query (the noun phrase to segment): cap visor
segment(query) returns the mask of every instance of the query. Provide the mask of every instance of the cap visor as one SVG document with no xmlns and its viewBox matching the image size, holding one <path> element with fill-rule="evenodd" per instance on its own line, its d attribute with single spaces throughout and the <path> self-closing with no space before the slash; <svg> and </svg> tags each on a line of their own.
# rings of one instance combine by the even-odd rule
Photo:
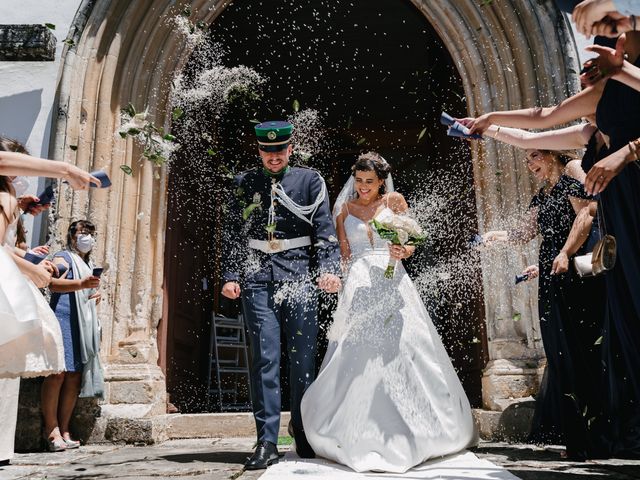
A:
<svg viewBox="0 0 640 480">
<path fill-rule="evenodd" d="M 289 144 L 290 143 L 285 143 L 287 144 L 275 145 L 265 145 L 259 144 L 259 146 L 258 144 L 259 150 L 267 152 L 276 152 L 284 150 L 288 148 Z"/>
</svg>

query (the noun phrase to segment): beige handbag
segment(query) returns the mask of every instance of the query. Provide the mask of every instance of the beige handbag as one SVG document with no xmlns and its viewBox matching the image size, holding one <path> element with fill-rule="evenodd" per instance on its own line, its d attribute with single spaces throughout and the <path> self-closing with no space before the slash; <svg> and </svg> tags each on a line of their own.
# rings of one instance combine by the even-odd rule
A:
<svg viewBox="0 0 640 480">
<path fill-rule="evenodd" d="M 584 255 L 574 257 L 574 266 L 579 276 L 582 277 L 597 276 L 615 267 L 617 252 L 615 237 L 606 233 L 606 227 L 604 217 L 601 206 L 602 198 L 598 202 L 598 208 L 599 216 L 598 220 L 601 237 L 595 245 L 593 251 Z"/>
</svg>

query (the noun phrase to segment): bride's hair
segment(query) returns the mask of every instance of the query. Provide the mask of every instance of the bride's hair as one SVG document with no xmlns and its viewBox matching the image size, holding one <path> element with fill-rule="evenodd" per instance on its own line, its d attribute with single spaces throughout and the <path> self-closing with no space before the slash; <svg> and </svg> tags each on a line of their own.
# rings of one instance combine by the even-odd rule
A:
<svg viewBox="0 0 640 480">
<path fill-rule="evenodd" d="M 353 177 L 357 171 L 374 171 L 380 180 L 386 180 L 391 170 L 391 166 L 377 153 L 372 151 L 361 154 L 357 159 L 355 164 L 351 168 Z"/>
</svg>

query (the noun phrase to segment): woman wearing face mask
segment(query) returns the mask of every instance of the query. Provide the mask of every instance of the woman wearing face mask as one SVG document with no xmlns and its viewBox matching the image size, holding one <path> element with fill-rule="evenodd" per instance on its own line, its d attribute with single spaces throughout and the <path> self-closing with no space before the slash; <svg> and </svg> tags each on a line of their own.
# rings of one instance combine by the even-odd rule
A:
<svg viewBox="0 0 640 480">
<path fill-rule="evenodd" d="M 21 143 L 0 136 L 0 384 L 0 466 L 12 459 L 18 406 L 20 377 L 41 376 L 64 370 L 64 353 L 62 347 L 62 338 L 58 321 L 42 295 L 37 288 L 44 288 L 49 284 L 54 267 L 47 259 L 36 265 L 25 260 L 15 249 L 20 208 L 15 187 L 21 188 L 21 182 L 16 180 L 16 175 L 44 176 L 67 179 L 73 187 L 86 189 L 94 177 L 65 163 L 39 159 L 29 156 Z"/>
<path fill-rule="evenodd" d="M 52 292 L 51 305 L 60 323 L 64 342 L 65 364 L 66 372 L 46 377 L 42 387 L 42 409 L 44 420 L 44 434 L 50 451 L 57 451 L 79 447 L 80 443 L 71 437 L 69 427 L 70 420 L 78 397 L 103 397 L 103 373 L 99 357 L 100 330 L 95 306 L 100 302 L 101 295 L 98 291 L 100 279 L 92 274 L 94 266 L 90 258 L 91 252 L 95 244 L 95 226 L 85 219 L 71 223 L 67 236 L 67 249 L 57 253 L 54 257 L 54 264 L 64 273 L 61 278 L 52 280 L 50 288 Z"/>
<path fill-rule="evenodd" d="M 583 253 L 583 245 L 591 226 L 591 216 L 586 214 L 594 202 L 588 199 L 582 183 L 574 177 L 585 177 L 580 167 L 556 152 L 545 150 L 527 150 L 527 166 L 534 176 L 545 184 L 532 199 L 522 228 L 505 231 L 492 231 L 485 234 L 483 239 L 489 244 L 495 242 L 526 243 L 541 235 L 538 266 L 531 266 L 525 272 L 530 278 L 540 275 L 538 302 L 541 333 L 547 360 L 547 367 L 537 402 L 530 441 L 536 443 L 565 444 L 568 457 L 578 460 L 608 456 L 602 433 L 606 426 L 603 410 L 599 338 L 602 334 L 602 319 L 604 312 L 604 286 L 601 278 L 581 279 L 568 260 L 568 270 L 558 268 L 558 258 L 564 251 L 567 259 L 578 253 Z M 585 213 L 576 221 L 579 212 Z M 578 227 L 571 231 L 575 221 Z"/>
</svg>

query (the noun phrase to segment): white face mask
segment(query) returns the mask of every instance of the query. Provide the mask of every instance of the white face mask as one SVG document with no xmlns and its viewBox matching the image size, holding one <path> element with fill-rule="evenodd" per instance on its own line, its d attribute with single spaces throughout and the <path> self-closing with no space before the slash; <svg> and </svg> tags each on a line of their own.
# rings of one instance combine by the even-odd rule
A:
<svg viewBox="0 0 640 480">
<path fill-rule="evenodd" d="M 11 182 L 14 189 L 16 193 L 16 197 L 20 197 L 26 193 L 30 185 L 29 180 L 28 182 L 27 177 L 23 176 L 16 176 Z"/>
<path fill-rule="evenodd" d="M 76 247 L 78 251 L 82 253 L 86 253 L 90 252 L 93 248 L 95 244 L 95 240 L 92 235 L 86 234 L 82 234 L 77 237 L 76 243 Z"/>
</svg>

